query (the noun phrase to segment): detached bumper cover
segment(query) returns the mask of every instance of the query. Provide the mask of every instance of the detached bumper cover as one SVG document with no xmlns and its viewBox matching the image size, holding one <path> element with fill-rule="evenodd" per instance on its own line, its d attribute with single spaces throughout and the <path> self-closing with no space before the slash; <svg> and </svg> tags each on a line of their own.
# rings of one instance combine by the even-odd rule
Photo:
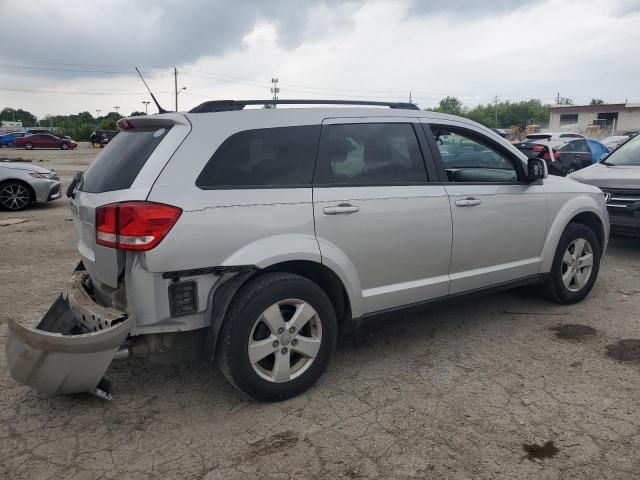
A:
<svg viewBox="0 0 640 480">
<path fill-rule="evenodd" d="M 47 396 L 85 392 L 94 392 L 121 344 L 125 341 L 134 321 L 123 312 L 96 304 L 83 285 L 88 276 L 85 271 L 76 271 L 66 291 L 61 294 L 35 328 L 30 328 L 10 319 L 6 350 L 6 354 L 10 373 L 15 380 L 31 387 Z"/>
</svg>

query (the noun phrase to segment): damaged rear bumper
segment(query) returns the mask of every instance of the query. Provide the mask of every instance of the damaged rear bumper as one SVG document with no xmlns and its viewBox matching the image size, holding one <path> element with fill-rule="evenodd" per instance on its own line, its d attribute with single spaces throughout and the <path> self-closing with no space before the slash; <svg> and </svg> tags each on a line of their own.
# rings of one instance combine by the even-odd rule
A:
<svg viewBox="0 0 640 480">
<path fill-rule="evenodd" d="M 88 275 L 84 270 L 76 270 L 67 289 L 54 302 L 39 324 L 34 329 L 10 319 L 6 350 L 7 361 L 12 377 L 19 382 L 29 386 L 47 396 L 85 392 L 96 393 L 105 398 L 111 397 L 98 386 L 120 346 L 126 339 L 133 325 L 133 319 L 124 312 L 97 304 L 87 291 Z"/>
</svg>

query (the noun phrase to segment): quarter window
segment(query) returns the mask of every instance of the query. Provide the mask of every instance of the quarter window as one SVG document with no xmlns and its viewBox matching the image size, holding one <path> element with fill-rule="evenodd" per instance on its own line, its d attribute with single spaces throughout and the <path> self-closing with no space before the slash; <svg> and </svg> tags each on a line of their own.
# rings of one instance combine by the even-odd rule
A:
<svg viewBox="0 0 640 480">
<path fill-rule="evenodd" d="M 345 124 L 327 125 L 323 127 L 321 142 L 318 157 L 318 163 L 314 183 L 324 185 L 402 185 L 427 182 L 427 177 L 423 157 L 412 125 L 401 123 L 365 123 L 363 124 Z"/>
<path fill-rule="evenodd" d="M 230 136 L 215 152 L 197 179 L 196 184 L 199 188 L 270 187 L 293 187 L 310 186 L 321 126 L 316 126 L 304 126 L 269 128 L 243 131 Z"/>
<path fill-rule="evenodd" d="M 480 183 L 517 183 L 517 172 L 511 160 L 505 155 L 492 146 L 490 142 L 481 140 L 478 134 L 472 134 L 462 130 L 450 128 L 446 126 L 431 126 L 432 131 L 444 165 L 449 181 L 457 183 L 463 182 Z"/>
</svg>

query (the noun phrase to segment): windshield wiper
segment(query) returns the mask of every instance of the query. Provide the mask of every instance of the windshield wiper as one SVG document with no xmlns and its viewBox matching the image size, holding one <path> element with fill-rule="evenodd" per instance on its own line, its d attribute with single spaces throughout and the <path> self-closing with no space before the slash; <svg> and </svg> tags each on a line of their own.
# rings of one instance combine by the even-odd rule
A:
<svg viewBox="0 0 640 480">
<path fill-rule="evenodd" d="M 605 160 L 601 161 L 600 163 L 606 166 L 616 166 L 615 164 L 608 162 Z"/>
</svg>

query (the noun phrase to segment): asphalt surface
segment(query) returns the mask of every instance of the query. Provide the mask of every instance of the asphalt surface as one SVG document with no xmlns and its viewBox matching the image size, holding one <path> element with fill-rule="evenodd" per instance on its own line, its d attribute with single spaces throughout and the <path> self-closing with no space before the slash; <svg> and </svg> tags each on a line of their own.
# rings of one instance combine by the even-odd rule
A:
<svg viewBox="0 0 640 480">
<path fill-rule="evenodd" d="M 10 379 L 3 350 L 9 317 L 34 325 L 60 292 L 77 262 L 67 201 L 63 199 L 20 213 L 0 212 L 0 219 L 23 218 L 25 222 L 0 228 L 0 479 L 234 479 L 285 478 L 558 479 L 630 479 L 640 477 L 640 340 L 640 286 L 640 241 L 613 237 L 593 293 L 579 305 L 559 306 L 544 301 L 528 288 L 438 307 L 410 316 L 397 315 L 371 321 L 341 342 L 328 370 L 314 388 L 296 399 L 270 405 L 252 402 L 233 389 L 216 369 L 196 363 L 160 365 L 138 359 L 114 363 L 107 374 L 114 385 L 114 400 L 110 403 L 85 394 L 47 399 Z M 73 173 L 86 167 L 96 152 L 83 143 L 76 152 L 0 150 L 0 158 L 20 156 L 59 172 L 66 187 Z"/>
</svg>

